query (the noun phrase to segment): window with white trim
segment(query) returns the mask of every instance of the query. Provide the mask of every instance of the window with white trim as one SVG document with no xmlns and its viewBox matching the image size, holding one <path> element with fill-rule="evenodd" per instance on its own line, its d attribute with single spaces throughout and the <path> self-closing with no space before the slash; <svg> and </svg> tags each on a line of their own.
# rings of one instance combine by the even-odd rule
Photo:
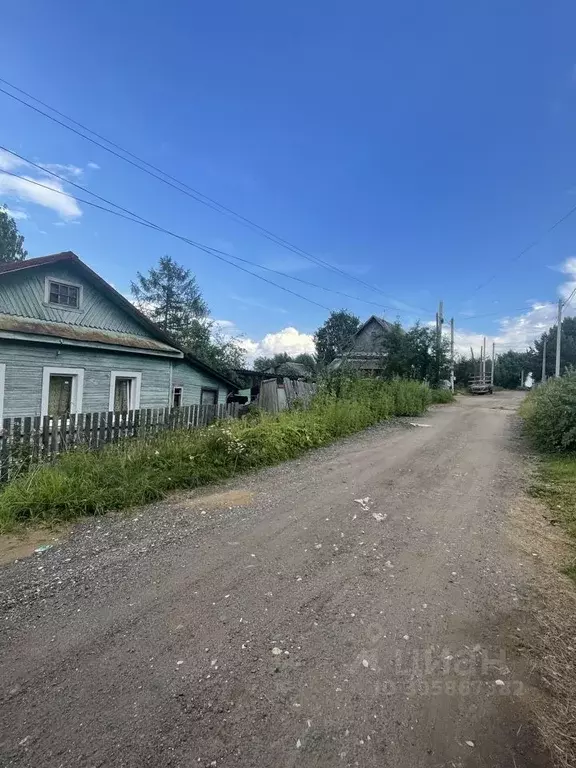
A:
<svg viewBox="0 0 576 768">
<path fill-rule="evenodd" d="M 141 372 L 112 371 L 110 383 L 109 410 L 119 412 L 140 409 Z"/>
<path fill-rule="evenodd" d="M 55 418 L 64 418 L 73 413 L 81 413 L 83 395 L 84 369 L 63 368 L 43 367 L 43 374 L 41 411 L 43 416 L 48 415 Z"/>
</svg>

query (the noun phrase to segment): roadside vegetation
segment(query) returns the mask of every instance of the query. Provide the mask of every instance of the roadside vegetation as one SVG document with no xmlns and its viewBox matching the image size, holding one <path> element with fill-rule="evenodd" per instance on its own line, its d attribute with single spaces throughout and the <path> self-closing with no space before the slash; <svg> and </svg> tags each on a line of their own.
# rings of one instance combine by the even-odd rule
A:
<svg viewBox="0 0 576 768">
<path fill-rule="evenodd" d="M 564 573 L 576 582 L 576 371 L 568 371 L 564 376 L 550 380 L 530 393 L 523 402 L 521 409 L 526 436 L 540 453 L 536 477 L 531 489 L 533 495 L 540 499 L 549 507 L 548 520 L 550 524 L 562 526 L 574 544 L 567 559 L 562 555 Z M 576 766 L 576 731 L 574 723 L 574 713 L 576 706 L 576 669 L 574 665 L 574 638 L 576 631 L 576 592 L 570 585 L 560 582 L 552 567 L 548 568 L 544 564 L 541 570 L 542 586 L 542 607 L 535 612 L 538 639 L 534 641 L 534 670 L 539 673 L 543 689 L 548 694 L 542 706 L 537 707 L 536 711 L 542 736 L 549 748 L 553 764 L 566 768 Z"/>
<path fill-rule="evenodd" d="M 540 453 L 537 478 L 532 487 L 533 494 L 546 502 L 553 512 L 554 523 L 560 523 L 576 541 L 576 371 L 569 371 L 565 376 L 551 379 L 544 385 L 538 387 L 528 395 L 522 405 L 520 412 L 523 419 L 524 430 L 531 443 Z M 576 549 L 574 560 L 567 567 L 566 571 L 576 579 Z"/>
<path fill-rule="evenodd" d="M 8 530 L 22 523 L 60 521 L 153 502 L 178 489 L 191 489 L 227 478 L 235 474 L 293 459 L 309 449 L 318 447 L 395 416 L 415 416 L 423 413 L 430 403 L 451 399 L 450 393 L 436 392 L 418 381 L 340 380 L 337 395 L 333 386 L 325 386 L 308 409 L 297 408 L 274 415 L 257 412 L 241 420 L 227 420 L 203 429 L 161 433 L 147 439 L 132 439 L 94 451 L 76 450 L 63 454 L 52 464 L 35 467 L 4 486 L 0 491 L 0 530 Z"/>
</svg>

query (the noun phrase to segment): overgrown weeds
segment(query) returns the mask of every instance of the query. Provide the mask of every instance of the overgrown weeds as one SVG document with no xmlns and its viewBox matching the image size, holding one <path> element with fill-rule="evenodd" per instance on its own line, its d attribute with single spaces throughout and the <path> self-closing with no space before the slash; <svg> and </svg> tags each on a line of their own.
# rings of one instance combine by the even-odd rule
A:
<svg viewBox="0 0 576 768">
<path fill-rule="evenodd" d="M 68 520 L 84 515 L 93 515 L 159 500 L 172 490 L 194 488 L 243 472 L 297 457 L 307 450 L 324 445 L 396 415 L 413 416 L 423 413 L 434 397 L 431 390 L 421 383 L 410 381 L 351 380 L 340 381 L 338 396 L 327 388 L 321 388 L 310 408 L 287 411 L 275 416 L 257 413 L 246 419 L 224 421 L 203 429 L 165 432 L 146 439 L 130 439 L 94 452 L 79 449 L 60 455 L 53 464 L 38 466 L 13 480 L 0 490 L 0 531 L 28 521 Z"/>
<path fill-rule="evenodd" d="M 561 377 L 552 379 L 545 384 L 538 387 L 526 397 L 519 412 L 523 418 L 525 432 L 535 447 L 540 450 L 548 452 L 576 451 L 576 372 L 572 371 Z"/>
</svg>

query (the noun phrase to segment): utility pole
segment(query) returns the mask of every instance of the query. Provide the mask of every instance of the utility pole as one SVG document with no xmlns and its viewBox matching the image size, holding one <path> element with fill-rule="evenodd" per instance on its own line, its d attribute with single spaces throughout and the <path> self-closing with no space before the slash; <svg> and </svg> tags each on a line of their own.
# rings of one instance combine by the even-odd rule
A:
<svg viewBox="0 0 576 768">
<path fill-rule="evenodd" d="M 542 384 L 546 382 L 546 363 L 547 341 L 547 337 L 545 334 L 543 343 L 542 360 L 542 367 L 541 382 Z"/>
<path fill-rule="evenodd" d="M 454 371 L 454 318 L 451 318 L 450 323 L 450 353 L 451 357 L 450 368 L 450 386 L 453 394 L 455 388 Z"/>
<path fill-rule="evenodd" d="M 521 370 L 520 383 L 520 387 L 523 388 L 524 384 L 524 369 Z"/>
<path fill-rule="evenodd" d="M 483 381 L 483 383 L 485 383 L 486 373 L 486 336 L 483 337 L 482 360 L 482 368 L 481 373 Z"/>
<path fill-rule="evenodd" d="M 561 336 L 562 316 L 562 312 L 563 304 L 562 299 L 559 299 L 558 304 L 557 329 L 556 349 L 555 372 L 555 376 L 557 379 L 560 375 L 560 367 L 561 345 Z"/>
<path fill-rule="evenodd" d="M 493 388 L 494 384 L 494 377 L 495 355 L 495 342 L 493 342 L 492 345 L 492 350 L 491 371 L 491 385 Z"/>
<path fill-rule="evenodd" d="M 443 313 L 443 301 L 440 299 L 438 312 L 436 314 L 436 343 L 437 347 L 436 351 L 437 361 L 436 359 L 437 375 L 437 384 L 439 387 L 440 381 L 441 355 L 442 341 L 442 328 L 444 320 Z"/>
</svg>

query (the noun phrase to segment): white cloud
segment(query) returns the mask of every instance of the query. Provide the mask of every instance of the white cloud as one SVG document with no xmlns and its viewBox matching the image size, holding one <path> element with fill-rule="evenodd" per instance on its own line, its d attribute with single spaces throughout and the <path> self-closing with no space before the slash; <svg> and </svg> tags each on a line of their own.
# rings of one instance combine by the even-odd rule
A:
<svg viewBox="0 0 576 768">
<path fill-rule="evenodd" d="M 281 352 L 285 352 L 292 356 L 304 353 L 315 353 L 315 347 L 312 335 L 300 332 L 295 327 L 287 327 L 277 332 L 266 334 L 261 340 L 257 341 L 248 338 L 244 338 L 239 341 L 240 344 L 246 351 L 249 364 L 251 364 L 256 357 L 264 356 L 268 357 Z"/>
<path fill-rule="evenodd" d="M 42 164 L 42 167 L 47 170 L 69 179 L 77 179 L 81 177 L 84 172 L 83 168 L 70 164 L 64 164 L 54 163 L 52 164 Z"/>
<path fill-rule="evenodd" d="M 0 149 L 0 170 L 11 171 L 25 164 L 18 158 L 5 151 Z"/>
<path fill-rule="evenodd" d="M 27 201 L 51 209 L 64 219 L 80 217 L 82 212 L 75 199 L 57 193 L 64 191 L 62 183 L 54 179 L 34 179 L 29 176 L 18 178 L 4 174 L 0 170 L 0 195 L 5 195 L 21 201 Z M 39 187 L 29 181 L 39 181 L 45 186 Z"/>
<path fill-rule="evenodd" d="M 502 317 L 499 321 L 499 330 L 497 335 L 487 337 L 487 346 L 490 352 L 493 340 L 496 344 L 497 352 L 503 352 L 510 349 L 517 351 L 524 351 L 544 332 L 551 326 L 555 324 L 557 319 L 557 304 L 552 302 L 540 302 L 532 300 L 530 308 L 518 315 Z M 460 355 L 470 356 L 470 345 L 472 345 L 476 356 L 483 342 L 483 334 L 469 331 L 456 329 L 455 334 L 455 348 Z M 566 299 L 576 287 L 576 257 L 570 257 L 563 262 L 558 270 L 568 277 L 558 288 L 558 293 L 561 298 Z M 564 311 L 565 316 L 574 315 L 576 311 L 572 305 L 568 305 Z"/>
<path fill-rule="evenodd" d="M 87 163 L 87 168 L 91 170 L 100 170 L 100 166 L 96 163 L 91 161 Z"/>
<path fill-rule="evenodd" d="M 6 213 L 12 218 L 17 221 L 20 220 L 24 220 L 29 219 L 29 215 L 24 211 L 11 209 L 6 207 L 2 209 Z"/>
<path fill-rule="evenodd" d="M 31 169 L 28 163 L 0 149 L 0 195 L 20 201 L 30 202 L 52 210 L 65 220 L 82 217 L 82 211 L 74 198 L 67 197 L 59 193 L 65 191 L 62 182 L 49 176 L 37 173 L 33 176 L 25 175 L 19 178 L 1 172 L 27 169 Z M 82 169 L 72 165 L 47 164 L 43 167 L 50 169 L 65 169 L 69 176 L 74 174 Z M 29 182 L 35 182 L 42 183 L 42 187 Z"/>
</svg>

